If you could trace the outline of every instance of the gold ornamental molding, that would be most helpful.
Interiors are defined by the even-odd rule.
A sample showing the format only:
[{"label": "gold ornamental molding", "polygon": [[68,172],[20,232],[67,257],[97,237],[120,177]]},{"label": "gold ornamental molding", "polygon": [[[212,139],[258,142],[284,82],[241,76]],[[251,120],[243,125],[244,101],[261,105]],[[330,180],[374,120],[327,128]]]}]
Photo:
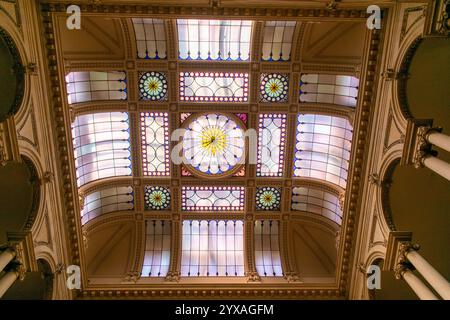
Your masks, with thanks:
[{"label": "gold ornamental molding", "polygon": [[[240,284],[222,284],[213,289],[207,285],[178,282],[180,258],[178,254],[181,243],[180,232],[173,232],[171,246],[171,268],[165,283],[151,287],[137,283],[130,286],[126,284],[110,286],[89,285],[84,277],[79,298],[133,298],[155,298],[159,299],[182,298],[188,299],[203,298],[220,299],[229,298],[294,299],[304,298],[335,299],[345,299],[348,286],[354,227],[359,214],[358,207],[369,132],[369,120],[374,108],[379,70],[380,51],[382,46],[382,30],[367,30],[365,42],[365,55],[361,70],[361,82],[354,124],[354,138],[352,146],[348,183],[344,206],[344,216],[338,256],[336,282],[317,285],[301,283],[289,267],[288,257],[283,256],[282,261],[286,267],[287,277],[283,282],[274,284],[268,282]],[[42,1],[41,12],[48,64],[49,82],[52,89],[52,108],[56,128],[55,132],[61,172],[67,228],[69,236],[71,263],[86,267],[83,258],[83,241],[81,237],[81,224],[78,214],[78,193],[72,180],[74,175],[69,137],[70,133],[66,127],[70,113],[64,107],[64,82],[61,78],[64,65],[58,58],[58,52],[54,26],[55,16],[66,14],[66,5],[54,3],[50,1]],[[130,5],[80,4],[82,13],[95,15],[112,14],[122,18],[147,15],[169,19],[180,17],[214,17],[247,18],[259,21],[274,20],[319,21],[365,21],[368,15],[365,8],[346,8],[339,6],[330,11],[323,8],[251,8]],[[208,182],[189,177],[179,178],[179,166],[171,166],[172,179],[160,180],[170,185],[174,194],[174,202],[180,197],[180,186],[190,183],[194,185],[208,185]],[[218,109],[230,112],[248,109],[249,113],[247,127],[252,128],[257,127],[257,112],[261,111],[258,102],[250,100],[249,104],[236,107],[222,106]],[[176,73],[182,64],[176,61],[172,67],[170,59],[176,58],[169,53],[169,79],[174,87],[169,89],[172,99],[177,98]],[[292,137],[295,137],[295,113],[299,110],[294,106],[288,104],[288,144],[293,144]],[[179,104],[175,101],[170,100],[164,107],[168,106],[171,112],[185,112],[205,111],[187,103]],[[123,217],[112,215],[87,224],[84,229],[90,230],[102,225],[123,219]],[[251,186],[249,181],[230,178],[220,184],[244,185],[253,199],[256,178]],[[280,219],[285,227],[296,214],[283,207],[283,211],[269,214],[274,218]],[[292,177],[292,169],[293,151],[286,151],[285,177]],[[129,108],[134,104],[131,119],[136,116],[141,105],[133,95],[135,90],[130,89]],[[172,221],[174,229],[180,230],[181,213],[176,212],[167,214],[167,219]],[[252,77],[260,72],[265,64],[251,63],[247,65]],[[153,213],[132,212],[125,219],[143,220]],[[134,64],[132,70],[127,70],[129,77],[129,84],[135,82],[139,65]],[[251,210],[242,217],[247,221],[253,221],[259,214]],[[145,180],[141,178],[133,178],[133,187],[141,187]],[[287,185],[287,178],[279,180],[283,189],[289,190],[294,184]],[[249,278],[254,279],[254,269],[252,260],[248,266]],[[246,171],[255,177],[255,165],[247,165]],[[179,120],[171,119],[171,128],[178,126]],[[286,234],[282,234],[281,245],[286,246]],[[136,162],[140,159],[135,153],[137,148],[133,148],[133,155]],[[298,70],[291,72],[297,78],[301,68],[299,64]],[[137,257],[133,265],[135,269],[142,257]],[[104,185],[92,184],[92,190]],[[249,232],[246,237],[251,240],[253,234]],[[130,280],[133,276],[134,270],[130,270]],[[169,37],[174,34],[175,30],[170,31]],[[282,226],[282,233],[288,229]],[[303,36],[302,28],[298,37]],[[134,168],[140,168],[133,162]],[[128,54],[127,59],[134,59]],[[128,38],[127,43],[134,42]],[[161,218],[166,215],[160,212]],[[140,143],[133,141],[136,146]],[[332,192],[337,193],[336,187]]]}]

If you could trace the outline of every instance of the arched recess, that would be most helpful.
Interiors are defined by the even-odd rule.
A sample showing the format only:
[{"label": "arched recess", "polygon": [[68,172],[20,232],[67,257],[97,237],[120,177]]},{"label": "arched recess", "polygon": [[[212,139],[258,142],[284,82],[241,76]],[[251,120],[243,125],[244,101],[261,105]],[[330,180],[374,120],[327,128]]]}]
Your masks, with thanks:
[{"label": "arched recess", "polygon": [[381,208],[385,224],[389,229],[389,231],[397,231],[393,221],[392,215],[392,211],[390,203],[390,194],[389,192],[391,187],[392,181],[392,175],[394,171],[400,162],[400,158],[398,156],[392,160],[388,164],[384,170],[382,177],[380,192]]},{"label": "arched recess", "polygon": [[24,99],[25,87],[25,69],[23,65],[23,61],[15,42],[7,31],[0,26],[0,73],[2,76],[2,81],[0,81],[0,92],[2,92],[0,99],[0,122],[4,121],[18,112]]},{"label": "arched recess", "polygon": [[407,93],[407,88],[409,69],[412,60],[417,49],[421,43],[423,39],[420,35],[412,41],[408,47],[402,58],[401,62],[398,69],[398,76],[396,88],[396,92],[394,92],[394,97],[396,97],[398,101],[394,101],[394,106],[398,106],[400,112],[403,118],[407,120],[413,117],[409,107]]},{"label": "arched recess", "polygon": [[38,259],[37,261],[38,269],[44,281],[43,286],[43,290],[42,299],[45,300],[52,300],[53,296],[54,286],[54,273],[53,273],[51,265],[44,259]]},{"label": "arched recess", "polygon": [[307,282],[317,281],[320,277],[324,282],[327,278],[331,283],[336,275],[338,238],[339,225],[324,217],[301,214],[296,214],[289,223],[288,230],[288,251],[283,255],[287,255],[290,269],[297,273],[302,281]]},{"label": "arched recess", "polygon": [[41,189],[38,172],[32,160],[25,156],[22,156],[22,162],[9,162],[4,166],[0,168],[0,243],[7,242],[7,232],[26,232],[31,231],[40,207]]}]

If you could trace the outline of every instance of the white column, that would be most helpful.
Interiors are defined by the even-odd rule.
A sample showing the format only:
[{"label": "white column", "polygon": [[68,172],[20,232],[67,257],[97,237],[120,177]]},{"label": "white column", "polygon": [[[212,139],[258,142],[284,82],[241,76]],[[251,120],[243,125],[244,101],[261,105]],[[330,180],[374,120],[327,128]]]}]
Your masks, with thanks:
[{"label": "white column", "polygon": [[16,271],[10,271],[0,278],[0,299],[13,284],[17,279],[19,275],[20,274]]},{"label": "white column", "polygon": [[13,260],[16,254],[14,251],[8,248],[9,249],[7,249],[0,253],[0,272]]},{"label": "white column", "polygon": [[406,257],[413,265],[417,270],[441,297],[446,300],[450,300],[450,283],[432,266],[415,250],[410,250],[406,255]]},{"label": "white column", "polygon": [[409,270],[407,270],[402,272],[402,277],[421,300],[438,300],[438,299],[428,287],[416,276]]},{"label": "white column", "polygon": [[450,181],[450,164],[433,156],[425,156],[422,161],[423,165]]},{"label": "white column", "polygon": [[426,135],[426,140],[430,143],[447,151],[450,152],[450,136],[434,131],[432,131]]}]

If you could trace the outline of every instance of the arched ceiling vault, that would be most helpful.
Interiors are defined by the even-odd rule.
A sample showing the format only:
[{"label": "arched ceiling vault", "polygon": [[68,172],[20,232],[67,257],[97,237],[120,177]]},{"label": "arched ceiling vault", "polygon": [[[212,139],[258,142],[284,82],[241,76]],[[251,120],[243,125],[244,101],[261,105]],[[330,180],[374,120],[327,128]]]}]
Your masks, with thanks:
[{"label": "arched ceiling vault", "polygon": [[[300,92],[304,74],[326,75],[330,80],[343,75],[352,81],[364,78],[364,68],[368,60],[367,43],[372,35],[365,29],[365,20],[356,16],[322,20],[318,18],[298,19],[293,30],[291,56],[288,61],[262,61],[267,22],[281,19],[270,14],[263,17],[233,16],[253,22],[249,59],[245,61],[203,61],[178,59],[180,33],[176,18],[199,18],[195,13],[169,14],[93,12],[94,6],[83,7],[82,30],[67,30],[63,6],[48,7],[53,22],[50,29],[56,35],[55,44],[59,75],[63,83],[65,76],[70,86],[61,87],[65,129],[67,133],[67,148],[72,151],[79,142],[71,139],[84,139],[83,130],[92,130],[96,114],[108,114],[112,130],[126,124],[121,133],[127,132],[128,136],[122,139],[129,144],[129,155],[124,157],[130,161],[128,174],[79,179],[75,163],[77,152],[68,154],[70,161],[70,185],[77,198],[75,212],[80,254],[87,276],[83,280],[84,286],[128,287],[144,288],[157,283],[159,287],[170,286],[174,280],[188,287],[196,281],[176,274],[182,269],[183,234],[186,220],[229,220],[244,221],[243,246],[245,275],[258,286],[306,287],[319,283],[332,295],[343,292],[339,284],[342,275],[338,269],[344,248],[339,237],[340,225],[347,226],[346,220],[351,201],[345,198],[347,175],[335,181],[330,178],[296,175],[295,163],[299,114],[316,114],[317,119],[339,120],[348,126],[341,130],[350,132],[361,115],[359,99],[363,96],[359,84],[349,84],[347,89],[357,91],[357,97],[346,96],[346,101],[354,101],[355,105],[339,105],[334,94],[327,103],[318,92],[319,102],[301,101]],[[259,130],[260,115],[272,115],[283,124],[285,132],[284,156],[280,171],[272,176],[258,176],[258,165],[246,163],[233,175],[218,179],[205,179],[182,166],[168,162],[158,176],[145,175],[149,167],[144,160],[146,156],[141,139],[144,128],[139,121],[158,118],[161,128],[165,126],[170,133],[202,111],[225,114],[244,127]],[[180,72],[186,74],[203,72],[248,74],[248,99],[240,102],[192,102],[181,99]],[[272,221],[278,225],[274,239],[279,243],[280,262],[284,277],[258,279],[257,236],[261,232],[256,226],[261,221]],[[167,59],[139,59],[135,53],[140,49],[132,18],[162,19]],[[167,277],[141,277],[150,236],[164,238],[167,227],[151,221],[170,221],[170,250]],[[241,205],[223,210],[185,209],[186,197],[196,197],[194,188],[208,188],[243,189],[243,198],[234,195]],[[100,73],[89,77],[106,76],[109,84],[108,99],[79,100],[76,92],[72,95],[70,85],[77,88],[77,80],[70,75],[82,72]],[[289,79],[285,100],[273,102],[263,100],[258,92],[264,79],[261,74],[287,75]],[[304,209],[293,210],[294,197],[302,198],[307,190],[310,201],[332,204],[340,216],[330,218],[323,206],[316,210]],[[149,84],[162,73],[165,77],[162,83],[167,92],[158,91],[157,101],[143,100],[138,81],[143,78]],[[256,197],[262,189],[280,193],[279,205],[266,211],[257,210]],[[123,200],[112,201],[104,212],[80,221],[80,216],[90,211],[89,207],[112,197]],[[170,195],[170,206],[149,205],[149,197]],[[242,286],[243,278],[219,277],[217,283]],[[349,145],[347,152],[350,159],[352,137],[347,137]],[[359,162],[347,164],[349,169],[361,166]],[[127,98],[111,99],[112,95],[123,95]],[[176,146],[165,137],[168,147]],[[350,171],[348,183],[354,184]],[[119,114],[126,114],[126,118],[115,117]],[[321,75],[316,82],[320,88]],[[111,91],[111,86],[122,86]]]}]

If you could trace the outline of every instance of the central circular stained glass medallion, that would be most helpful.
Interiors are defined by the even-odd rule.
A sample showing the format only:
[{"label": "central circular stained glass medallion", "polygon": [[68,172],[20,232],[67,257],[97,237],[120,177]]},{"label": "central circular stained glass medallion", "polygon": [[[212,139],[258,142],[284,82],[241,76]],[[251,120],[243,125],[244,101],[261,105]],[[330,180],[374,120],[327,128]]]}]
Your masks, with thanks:
[{"label": "central circular stained glass medallion", "polygon": [[243,162],[243,158],[245,155],[245,146],[244,129],[237,119],[223,114],[207,113],[193,118],[186,126],[183,141],[183,153],[186,163],[194,169],[202,174],[217,176],[228,174],[232,174]]}]

